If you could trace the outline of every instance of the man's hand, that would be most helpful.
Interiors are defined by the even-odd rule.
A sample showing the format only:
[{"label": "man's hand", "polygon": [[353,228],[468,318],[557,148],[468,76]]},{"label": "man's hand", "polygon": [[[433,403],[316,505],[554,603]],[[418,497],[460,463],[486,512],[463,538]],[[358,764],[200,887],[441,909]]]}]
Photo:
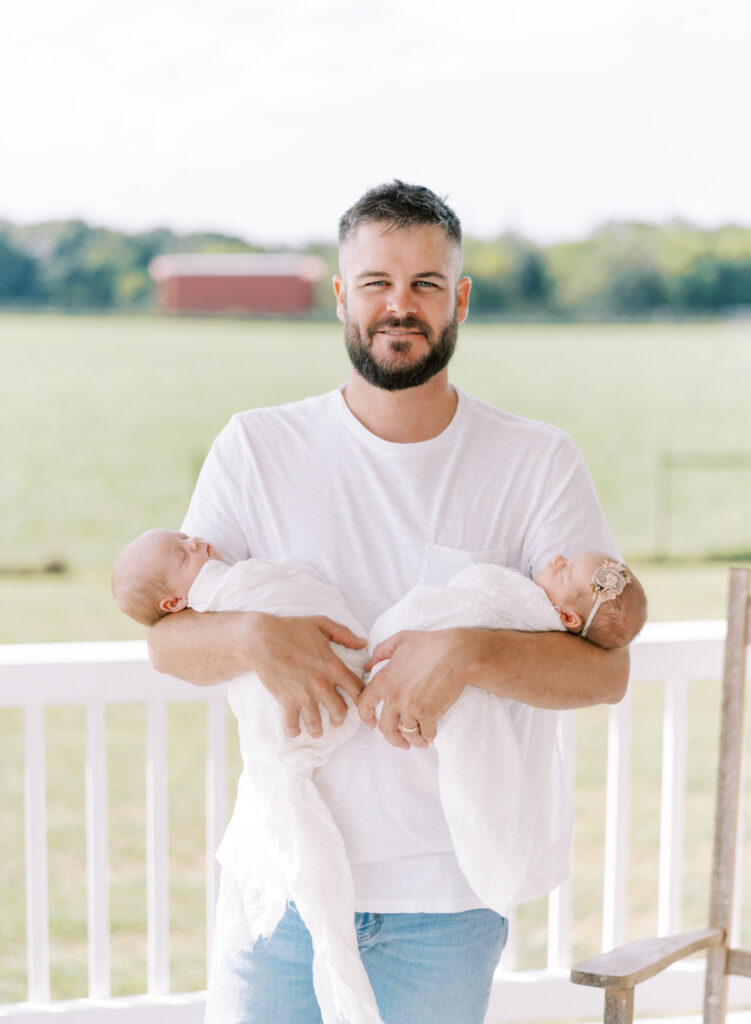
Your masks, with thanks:
[{"label": "man's hand", "polygon": [[319,703],[327,709],[333,725],[342,725],[347,713],[347,705],[337,688],[347,692],[356,702],[364,683],[341,660],[331,648],[330,641],[354,649],[362,649],[367,642],[342,625],[324,616],[300,617],[280,617],[258,613],[253,619],[252,667],[266,688],[283,708],[286,735],[294,737],[300,734],[300,715],[309,734],[313,737],[322,736],[322,724]]},{"label": "man's hand", "polygon": [[[424,748],[435,738],[438,719],[454,704],[464,690],[467,653],[463,640],[468,631],[459,629],[447,629],[435,631],[402,631],[377,645],[366,668],[370,671],[378,662],[390,659],[389,664],[382,668],[364,690],[358,701],[361,718],[371,728],[377,726],[392,745],[405,749],[415,746]],[[383,707],[378,724],[374,709],[382,699]]]}]

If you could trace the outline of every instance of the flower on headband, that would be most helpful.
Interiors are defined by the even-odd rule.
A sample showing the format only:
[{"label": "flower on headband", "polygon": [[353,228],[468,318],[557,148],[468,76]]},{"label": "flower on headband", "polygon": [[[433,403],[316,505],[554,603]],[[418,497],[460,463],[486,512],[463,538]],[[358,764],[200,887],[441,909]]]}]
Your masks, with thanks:
[{"label": "flower on headband", "polygon": [[593,592],[593,601],[597,600],[600,603],[615,600],[632,578],[630,572],[623,564],[614,562],[604,562],[594,573],[589,587]]}]

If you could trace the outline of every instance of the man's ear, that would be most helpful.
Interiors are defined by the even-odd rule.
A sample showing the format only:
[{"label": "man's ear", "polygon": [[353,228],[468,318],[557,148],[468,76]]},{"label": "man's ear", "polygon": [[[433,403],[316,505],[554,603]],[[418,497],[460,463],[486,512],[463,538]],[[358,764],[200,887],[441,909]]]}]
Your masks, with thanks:
[{"label": "man's ear", "polygon": [[159,605],[160,609],[166,613],[171,613],[180,611],[187,607],[187,599],[183,597],[171,596],[173,597],[165,597],[160,600]]},{"label": "man's ear", "polygon": [[469,297],[472,283],[471,278],[467,276],[460,277],[457,287],[457,320],[460,325],[466,320],[469,310]]},{"label": "man's ear", "polygon": [[341,322],[344,322],[346,309],[345,288],[343,278],[338,273],[332,276],[332,282],[336,300],[336,315]]},{"label": "man's ear", "polygon": [[574,609],[559,608],[559,616],[562,623],[568,632],[579,633],[583,626],[583,619]]}]

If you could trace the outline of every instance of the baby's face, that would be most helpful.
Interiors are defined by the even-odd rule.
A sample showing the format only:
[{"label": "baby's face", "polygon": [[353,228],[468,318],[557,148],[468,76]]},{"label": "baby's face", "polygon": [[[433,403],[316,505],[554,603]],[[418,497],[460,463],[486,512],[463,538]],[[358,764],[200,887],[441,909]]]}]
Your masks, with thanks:
[{"label": "baby's face", "polygon": [[572,557],[558,555],[533,577],[534,582],[544,590],[551,602],[559,608],[569,607],[588,591],[594,572],[606,561],[612,557],[600,551],[588,551]]},{"label": "baby's face", "polygon": [[163,575],[169,591],[169,596],[177,596],[187,598],[188,592],[200,570],[208,560],[220,557],[210,544],[201,538],[189,537],[181,532],[164,529],[154,529],[143,535],[140,539],[138,553],[144,571],[159,569]]}]

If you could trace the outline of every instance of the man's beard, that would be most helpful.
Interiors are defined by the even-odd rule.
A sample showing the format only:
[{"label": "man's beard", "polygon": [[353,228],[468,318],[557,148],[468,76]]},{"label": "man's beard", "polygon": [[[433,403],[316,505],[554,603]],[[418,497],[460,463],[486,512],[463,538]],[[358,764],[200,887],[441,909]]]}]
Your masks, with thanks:
[{"label": "man's beard", "polygon": [[[383,320],[368,327],[368,342],[364,342],[360,329],[346,315],[345,322],[345,344],[354,369],[369,383],[384,390],[397,391],[422,385],[446,367],[455,350],[458,332],[458,320],[455,311],[451,321],[446,323],[436,341],[431,344],[432,330],[428,325],[413,316]],[[372,339],[380,331],[398,329],[423,331],[429,345],[429,350],[421,359],[408,365],[402,365],[396,360],[378,363],[372,353]]]}]

